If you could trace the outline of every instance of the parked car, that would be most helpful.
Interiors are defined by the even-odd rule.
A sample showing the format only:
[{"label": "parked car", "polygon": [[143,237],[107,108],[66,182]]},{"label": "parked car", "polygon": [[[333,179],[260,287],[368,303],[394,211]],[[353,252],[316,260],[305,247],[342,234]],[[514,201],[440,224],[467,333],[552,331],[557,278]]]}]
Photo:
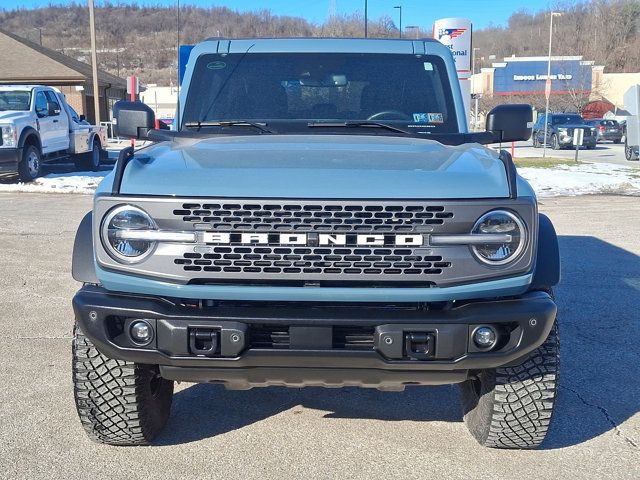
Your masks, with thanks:
[{"label": "parked car", "polygon": [[55,88],[37,85],[7,85],[0,88],[0,172],[17,172],[21,181],[27,182],[39,177],[43,162],[71,159],[79,170],[97,170],[106,153],[103,149],[106,144],[106,129],[91,125],[68,104],[63,94]]},{"label": "parked car", "polygon": [[593,119],[585,121],[587,124],[597,129],[597,142],[606,141],[611,141],[617,144],[621,143],[624,132],[623,128],[618,121],[611,119]]},{"label": "parked car", "polygon": [[533,188],[519,175],[509,153],[478,145],[530,139],[532,115],[531,105],[499,105],[487,114],[486,131],[470,133],[451,49],[434,40],[296,39],[213,39],[197,45],[191,52],[181,90],[179,122],[172,131],[156,130],[153,110],[139,102],[118,102],[113,106],[117,135],[159,142],[143,150],[123,149],[114,169],[97,188],[92,211],[81,221],[75,241],[72,272],[82,285],[74,298],[73,373],[76,405],[82,425],[92,439],[108,444],[135,445],[150,443],[169,418],[175,381],[222,383],[231,390],[270,386],[356,386],[398,391],[410,385],[460,384],[465,423],[480,444],[498,448],[534,448],[542,442],[551,423],[559,372],[559,343],[553,287],[558,283],[560,270],[557,237],[549,218],[539,213]]},{"label": "parked car", "polygon": [[582,145],[589,149],[595,149],[597,141],[597,129],[587,124],[583,118],[579,115],[574,113],[565,113],[559,114],[549,114],[548,119],[545,114],[540,115],[534,126],[532,136],[532,140],[534,148],[539,148],[544,144],[545,138],[545,127],[547,134],[546,142],[554,149],[574,148],[574,129],[583,129],[583,141]]}]

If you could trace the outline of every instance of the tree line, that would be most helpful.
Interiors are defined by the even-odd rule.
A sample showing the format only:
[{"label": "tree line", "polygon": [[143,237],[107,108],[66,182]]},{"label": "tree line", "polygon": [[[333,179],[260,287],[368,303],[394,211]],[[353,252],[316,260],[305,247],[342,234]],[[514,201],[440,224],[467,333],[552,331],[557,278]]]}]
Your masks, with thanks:
[{"label": "tree line", "polygon": [[[136,4],[101,2],[96,10],[98,58],[100,68],[122,77],[137,69],[143,82],[168,85],[177,78],[176,55],[178,16],[175,8],[140,6]],[[563,4],[554,9],[564,13],[554,21],[554,55],[583,55],[586,60],[593,60],[608,72],[640,71],[640,2],[636,0],[589,0]],[[275,15],[268,9],[251,12],[238,12],[225,7],[209,7],[183,6],[180,10],[180,44],[192,44],[211,37],[363,37],[364,18],[358,13],[334,16],[319,24],[309,22],[299,17]],[[63,6],[52,5],[36,9],[0,10],[0,24],[2,28],[46,46],[84,61],[89,61],[88,10],[83,2]],[[474,31],[474,47],[478,47],[476,67],[487,66],[492,62],[508,56],[538,56],[547,54],[549,21],[548,12],[519,11],[511,15],[506,26],[494,26]],[[396,38],[400,32],[390,15],[368,21],[369,37]],[[431,37],[431,25],[424,25],[421,30],[405,31],[406,36]]]}]

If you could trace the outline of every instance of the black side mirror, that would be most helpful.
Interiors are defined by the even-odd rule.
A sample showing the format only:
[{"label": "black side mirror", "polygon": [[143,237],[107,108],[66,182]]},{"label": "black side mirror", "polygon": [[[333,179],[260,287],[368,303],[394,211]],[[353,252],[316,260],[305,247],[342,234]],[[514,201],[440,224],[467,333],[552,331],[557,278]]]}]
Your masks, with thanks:
[{"label": "black side mirror", "polygon": [[527,140],[531,137],[533,124],[533,111],[531,105],[525,104],[505,104],[497,106],[490,111],[486,119],[486,130],[493,134],[495,142],[509,142]]},{"label": "black side mirror", "polygon": [[50,102],[47,102],[47,112],[48,116],[55,116],[59,114],[60,112],[60,108],[58,104]]},{"label": "black side mirror", "polygon": [[114,125],[115,135],[119,137],[131,137],[139,139],[148,139],[149,131],[155,129],[155,115],[152,109],[147,105],[141,102],[119,101],[114,104],[113,109]]},{"label": "black side mirror", "polygon": [[86,116],[84,114],[80,114],[79,117],[79,121],[82,122],[86,120]]}]

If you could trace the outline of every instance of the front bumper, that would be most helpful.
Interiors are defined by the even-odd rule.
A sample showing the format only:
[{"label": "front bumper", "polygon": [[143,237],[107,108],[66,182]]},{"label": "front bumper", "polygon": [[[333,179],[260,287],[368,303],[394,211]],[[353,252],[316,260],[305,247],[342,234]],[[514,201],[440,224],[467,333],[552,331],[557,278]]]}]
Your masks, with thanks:
[{"label": "front bumper", "polygon": [[18,171],[18,164],[22,157],[22,148],[0,148],[0,173],[13,173]]},{"label": "front bumper", "polygon": [[[559,138],[559,145],[562,147],[574,147],[573,136],[565,136],[561,135],[557,138]],[[584,137],[583,140],[582,146],[592,146],[596,145],[597,141],[597,136],[591,136],[589,137]]]},{"label": "front bumper", "polygon": [[[463,382],[476,370],[516,363],[545,340],[555,319],[556,306],[550,296],[542,292],[531,292],[515,298],[438,305],[412,304],[350,304],[268,303],[264,302],[230,303],[197,302],[190,306],[162,298],[137,295],[114,294],[100,287],[85,286],[74,296],[73,303],[77,324],[102,353],[110,357],[139,363],[158,364],[164,378],[184,381],[224,383],[228,388],[240,389],[272,385],[301,386],[358,386],[398,390],[409,384],[443,384]],[[472,334],[477,325],[491,325],[499,332],[501,340],[493,351],[480,351],[473,342]],[[129,327],[135,319],[146,319],[155,332],[148,346],[137,346],[129,335]],[[216,347],[206,354],[194,340],[197,331],[210,332],[215,338]],[[428,339],[424,356],[415,353],[406,335]]]}]

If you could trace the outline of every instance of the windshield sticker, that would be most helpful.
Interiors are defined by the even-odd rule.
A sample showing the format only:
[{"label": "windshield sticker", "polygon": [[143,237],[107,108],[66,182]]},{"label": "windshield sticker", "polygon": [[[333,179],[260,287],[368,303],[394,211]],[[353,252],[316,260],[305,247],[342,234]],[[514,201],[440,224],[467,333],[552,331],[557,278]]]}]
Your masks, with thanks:
[{"label": "windshield sticker", "polygon": [[214,70],[218,70],[226,68],[226,63],[221,61],[215,61],[207,64],[207,69]]},{"label": "windshield sticker", "polygon": [[415,123],[427,123],[429,122],[428,118],[427,113],[413,113],[413,119]]},{"label": "windshield sticker", "polygon": [[427,71],[433,71],[433,64],[430,62],[424,62],[424,70]]},{"label": "windshield sticker", "polygon": [[427,114],[428,118],[428,123],[444,123],[443,113],[429,113]]}]

